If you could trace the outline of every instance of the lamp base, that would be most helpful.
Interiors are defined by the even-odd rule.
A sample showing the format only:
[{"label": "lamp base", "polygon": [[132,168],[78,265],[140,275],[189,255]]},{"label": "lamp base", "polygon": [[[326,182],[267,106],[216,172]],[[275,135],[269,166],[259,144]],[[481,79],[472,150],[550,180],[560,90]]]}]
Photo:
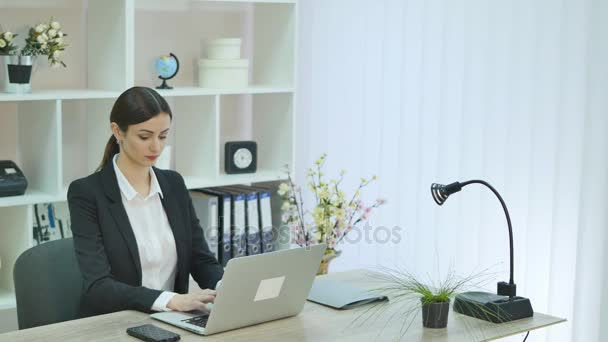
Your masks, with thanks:
[{"label": "lamp base", "polygon": [[455,296],[454,307],[454,311],[469,316],[495,323],[503,323],[533,316],[533,312],[530,300],[527,298],[517,296],[510,298],[506,296],[500,296],[492,293],[484,292],[465,292]]}]

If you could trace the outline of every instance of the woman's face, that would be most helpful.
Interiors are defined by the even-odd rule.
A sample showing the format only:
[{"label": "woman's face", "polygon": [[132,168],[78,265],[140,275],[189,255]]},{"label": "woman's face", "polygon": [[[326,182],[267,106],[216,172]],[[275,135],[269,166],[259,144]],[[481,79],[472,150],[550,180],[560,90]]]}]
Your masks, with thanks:
[{"label": "woman's face", "polygon": [[121,155],[126,157],[135,165],[148,167],[154,165],[164,148],[171,123],[171,118],[167,113],[162,113],[142,123],[128,126],[127,132],[122,132],[115,123],[112,123],[112,130],[120,142],[120,151]]}]

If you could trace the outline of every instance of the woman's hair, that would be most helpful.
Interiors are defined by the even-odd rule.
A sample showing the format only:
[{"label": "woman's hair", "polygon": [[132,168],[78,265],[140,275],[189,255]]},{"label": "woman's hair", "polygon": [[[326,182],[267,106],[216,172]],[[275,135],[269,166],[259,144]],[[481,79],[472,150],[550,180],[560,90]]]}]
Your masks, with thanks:
[{"label": "woman's hair", "polygon": [[[145,87],[132,87],[121,94],[115,102],[111,111],[110,122],[116,123],[122,132],[127,132],[128,126],[144,122],[162,113],[167,113],[172,120],[172,112],[166,100],[153,89]],[[114,136],[111,135],[106,145],[103,158],[97,170],[98,171],[107,165],[112,159],[115,154],[119,153],[119,146]]]}]

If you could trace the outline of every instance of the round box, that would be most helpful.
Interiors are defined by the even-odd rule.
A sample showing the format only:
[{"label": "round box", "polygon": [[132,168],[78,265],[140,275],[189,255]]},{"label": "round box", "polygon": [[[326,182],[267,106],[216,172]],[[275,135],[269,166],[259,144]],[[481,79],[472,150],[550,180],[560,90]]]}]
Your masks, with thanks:
[{"label": "round box", "polygon": [[231,60],[240,59],[241,57],[241,38],[223,38],[209,41],[207,45],[207,57],[210,59],[227,60],[227,59]]},{"label": "round box", "polygon": [[240,88],[247,87],[248,85],[249,60],[245,59],[229,60],[200,59],[198,63],[199,67],[199,86],[205,88]]}]

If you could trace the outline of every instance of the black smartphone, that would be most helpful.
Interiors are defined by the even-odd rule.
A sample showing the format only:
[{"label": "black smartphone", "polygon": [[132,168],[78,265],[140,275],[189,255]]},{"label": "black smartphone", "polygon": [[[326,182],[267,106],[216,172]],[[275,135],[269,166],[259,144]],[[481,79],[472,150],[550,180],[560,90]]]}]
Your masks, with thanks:
[{"label": "black smartphone", "polygon": [[140,339],[144,341],[151,342],[169,342],[176,341],[180,340],[180,335],[167,330],[161,328],[151,324],[147,324],[143,325],[129,328],[126,331],[129,335]]}]

